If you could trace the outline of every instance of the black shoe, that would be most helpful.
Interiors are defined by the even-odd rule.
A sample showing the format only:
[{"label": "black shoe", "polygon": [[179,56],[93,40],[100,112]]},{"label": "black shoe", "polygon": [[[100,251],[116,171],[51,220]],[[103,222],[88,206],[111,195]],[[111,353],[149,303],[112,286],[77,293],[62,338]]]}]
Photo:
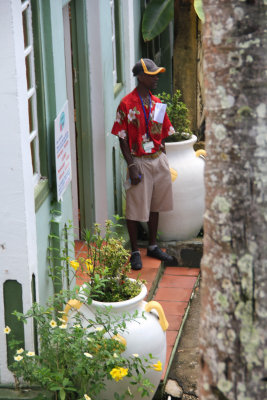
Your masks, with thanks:
[{"label": "black shoe", "polygon": [[164,252],[157,246],[152,250],[147,249],[147,256],[155,258],[160,260],[164,262],[166,266],[177,266],[178,264],[178,263],[175,257],[171,256]]},{"label": "black shoe", "polygon": [[140,252],[133,252],[130,258],[131,268],[133,270],[141,270],[142,268],[142,262]]}]

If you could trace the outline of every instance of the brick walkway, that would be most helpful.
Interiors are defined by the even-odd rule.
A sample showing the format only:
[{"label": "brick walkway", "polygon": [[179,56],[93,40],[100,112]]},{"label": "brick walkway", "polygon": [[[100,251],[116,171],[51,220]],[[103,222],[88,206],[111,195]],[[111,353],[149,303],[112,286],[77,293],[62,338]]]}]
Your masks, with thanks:
[{"label": "brick walkway", "polygon": [[[169,327],[166,333],[167,337],[167,352],[165,368],[162,375],[163,380],[167,371],[169,362],[171,359],[172,353],[183,319],[200,272],[200,268],[172,267],[167,267],[161,271],[161,262],[155,259],[146,256],[146,249],[140,249],[143,265],[143,269],[140,271],[132,271],[129,273],[129,277],[134,278],[138,277],[147,281],[148,297],[147,295],[148,301],[152,299],[159,302],[162,306],[167,319],[169,323]],[[75,247],[76,257],[83,256],[83,252],[85,249],[84,243],[80,241],[77,241]],[[83,282],[82,277],[77,277],[77,284],[81,284]],[[158,286],[157,284],[158,278],[159,279]]]}]

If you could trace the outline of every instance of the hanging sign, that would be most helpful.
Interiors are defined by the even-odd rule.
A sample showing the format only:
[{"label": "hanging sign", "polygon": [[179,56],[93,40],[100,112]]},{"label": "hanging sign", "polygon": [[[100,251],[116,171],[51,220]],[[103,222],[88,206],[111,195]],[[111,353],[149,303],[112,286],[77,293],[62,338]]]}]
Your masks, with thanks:
[{"label": "hanging sign", "polygon": [[71,180],[71,167],[70,146],[69,123],[68,102],[66,102],[63,108],[56,118],[54,122],[55,132],[55,145],[56,167],[57,193],[57,200],[60,201]]}]

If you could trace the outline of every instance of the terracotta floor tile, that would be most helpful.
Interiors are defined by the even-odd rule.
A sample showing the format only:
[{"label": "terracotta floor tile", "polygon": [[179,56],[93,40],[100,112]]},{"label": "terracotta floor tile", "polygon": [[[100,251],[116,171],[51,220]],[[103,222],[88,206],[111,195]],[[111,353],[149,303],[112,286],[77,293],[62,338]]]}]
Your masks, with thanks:
[{"label": "terracotta floor tile", "polygon": [[194,276],[198,276],[200,272],[200,269],[198,268],[179,267],[166,267],[164,274],[169,275],[175,275]]},{"label": "terracotta floor tile", "polygon": [[169,324],[169,326],[168,330],[173,331],[179,331],[182,321],[182,316],[175,315],[171,314],[166,314],[165,312],[165,316]]},{"label": "terracotta floor tile", "polygon": [[197,277],[193,276],[178,276],[168,275],[164,274],[159,284],[159,287],[167,287],[172,288],[170,287],[183,288],[188,288],[192,289],[197,279]]},{"label": "terracotta floor tile", "polygon": [[183,288],[173,288],[159,287],[156,293],[155,300],[158,301],[162,300],[169,301],[189,301],[192,291],[191,289]]},{"label": "terracotta floor tile", "polygon": [[163,370],[163,372],[161,378],[163,380],[165,376],[168,365],[172,351],[173,347],[172,345],[167,345],[166,354],[166,359],[165,366]]},{"label": "terracotta floor tile", "polygon": [[172,315],[183,316],[187,307],[188,303],[189,302],[173,302],[161,300],[160,303],[163,308],[165,314],[168,315]]},{"label": "terracotta floor tile", "polygon": [[179,331],[172,331],[168,330],[166,331],[167,341],[167,346],[173,346],[175,342],[178,332]]},{"label": "terracotta floor tile", "polygon": [[147,269],[144,268],[140,271],[132,271],[127,275],[131,278],[135,279],[137,278],[146,280],[148,282],[153,282],[157,274],[158,270],[158,268],[151,268],[147,270]]}]

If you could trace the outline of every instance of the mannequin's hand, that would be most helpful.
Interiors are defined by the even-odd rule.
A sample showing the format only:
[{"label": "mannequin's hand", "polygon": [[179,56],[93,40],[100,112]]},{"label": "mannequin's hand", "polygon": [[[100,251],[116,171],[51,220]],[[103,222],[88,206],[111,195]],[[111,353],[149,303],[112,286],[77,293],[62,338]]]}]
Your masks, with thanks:
[{"label": "mannequin's hand", "polygon": [[131,182],[132,185],[136,185],[140,183],[142,178],[142,177],[137,165],[136,165],[129,168],[129,175]]}]

